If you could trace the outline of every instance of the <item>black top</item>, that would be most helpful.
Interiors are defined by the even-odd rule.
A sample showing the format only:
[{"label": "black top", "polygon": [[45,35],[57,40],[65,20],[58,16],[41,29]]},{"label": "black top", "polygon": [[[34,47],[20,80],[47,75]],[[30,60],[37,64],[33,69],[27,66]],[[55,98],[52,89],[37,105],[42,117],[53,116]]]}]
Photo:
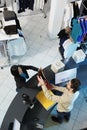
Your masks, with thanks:
[{"label": "black top", "polygon": [[59,30],[61,31],[56,35],[59,36],[60,40],[60,45],[64,43],[64,41],[68,39],[69,37],[69,36],[65,31],[65,29],[61,29],[63,30]]},{"label": "black top", "polygon": [[[27,70],[31,69],[30,70],[38,71],[38,68],[30,65],[29,66],[23,65],[13,65],[11,68],[11,74],[13,75],[16,82],[17,89],[18,88],[20,88],[24,86],[26,87],[26,83],[25,85],[26,79],[28,79],[29,77]],[[19,74],[18,69],[19,66],[22,70],[24,76],[25,74],[25,77]]]},{"label": "black top", "polygon": [[[7,111],[1,126],[1,130],[8,130],[9,125],[14,122],[15,117],[19,122],[20,120],[21,125],[21,129],[19,130],[41,130],[38,128],[36,128],[36,123],[40,123],[40,125],[43,125],[45,122],[50,112],[50,110],[48,111],[41,105],[39,101],[36,100],[34,104],[34,106],[31,110],[29,107],[29,105],[25,104],[24,106],[23,102],[22,97],[23,94],[27,94],[30,98],[31,100],[35,99],[35,98],[37,94],[41,89],[40,87],[37,87],[37,82],[38,82],[37,78],[37,74],[35,74],[35,75],[31,77],[27,83],[28,83],[28,88],[23,87],[15,97],[9,107]],[[49,66],[44,69],[44,74],[45,72],[46,77],[50,83],[55,82],[54,80],[55,76],[54,72],[51,70],[51,66]],[[28,69],[28,67],[24,67],[23,65],[24,69]],[[38,69],[34,68],[32,69],[36,70]],[[29,68],[32,68],[30,65]]]},{"label": "black top", "polygon": [[72,17],[76,18],[79,17],[80,13],[80,9],[79,8],[78,3],[73,2],[73,10],[74,16]]},{"label": "black top", "polygon": [[[38,68],[30,65],[28,66],[22,65],[18,65],[18,67],[21,67],[24,74],[25,73],[28,79],[29,77],[29,76],[27,72],[27,70],[31,69],[30,70],[38,71]],[[18,76],[20,76],[19,74]]]},{"label": "black top", "polygon": [[69,36],[65,31],[65,29],[63,29],[56,35],[60,37],[58,38],[63,38],[65,36],[69,38]]}]

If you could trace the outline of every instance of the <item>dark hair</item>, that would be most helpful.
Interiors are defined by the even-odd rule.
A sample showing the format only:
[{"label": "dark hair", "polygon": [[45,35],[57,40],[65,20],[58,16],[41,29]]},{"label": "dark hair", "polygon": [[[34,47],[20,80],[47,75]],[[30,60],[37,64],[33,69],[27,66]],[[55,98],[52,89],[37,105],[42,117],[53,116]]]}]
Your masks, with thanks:
[{"label": "dark hair", "polygon": [[79,90],[79,87],[81,84],[80,80],[76,78],[75,78],[71,80],[71,88],[73,88],[73,91],[74,93]]},{"label": "dark hair", "polygon": [[10,67],[12,68],[10,70],[12,75],[14,76],[18,76],[19,75],[18,70],[18,65],[14,65]]}]

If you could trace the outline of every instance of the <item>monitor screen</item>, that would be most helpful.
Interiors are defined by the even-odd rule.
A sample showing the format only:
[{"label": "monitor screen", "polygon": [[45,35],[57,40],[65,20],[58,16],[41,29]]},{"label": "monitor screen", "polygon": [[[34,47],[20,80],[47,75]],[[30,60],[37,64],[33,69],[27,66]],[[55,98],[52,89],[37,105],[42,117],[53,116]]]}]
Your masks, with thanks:
[{"label": "monitor screen", "polygon": [[14,119],[13,130],[20,130],[20,123],[16,118]]},{"label": "monitor screen", "polygon": [[55,76],[55,84],[57,84],[65,82],[74,78],[76,78],[77,72],[77,68],[73,68],[73,69],[66,70],[61,72],[56,73]]}]

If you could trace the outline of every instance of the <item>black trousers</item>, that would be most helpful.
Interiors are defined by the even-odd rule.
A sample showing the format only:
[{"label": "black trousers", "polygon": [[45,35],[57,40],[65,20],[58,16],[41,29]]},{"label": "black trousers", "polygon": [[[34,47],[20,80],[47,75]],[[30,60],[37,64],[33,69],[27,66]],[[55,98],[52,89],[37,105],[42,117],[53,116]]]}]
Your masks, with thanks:
[{"label": "black trousers", "polygon": [[27,87],[27,85],[26,80],[20,77],[16,77],[18,78],[14,78],[14,79],[16,83],[16,88],[17,86],[16,90],[17,92],[23,87]]},{"label": "black trousers", "polygon": [[23,11],[24,9],[25,11],[25,4],[26,6],[25,0],[19,0],[19,10]]}]

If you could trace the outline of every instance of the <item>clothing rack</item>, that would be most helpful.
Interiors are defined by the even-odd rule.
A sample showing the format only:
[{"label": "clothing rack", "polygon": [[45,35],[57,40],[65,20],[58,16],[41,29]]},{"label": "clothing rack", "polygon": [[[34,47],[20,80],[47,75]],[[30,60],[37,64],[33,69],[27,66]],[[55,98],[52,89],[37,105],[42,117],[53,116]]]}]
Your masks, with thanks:
[{"label": "clothing rack", "polygon": [[87,10],[87,7],[85,6],[83,2],[82,3],[83,7]]},{"label": "clothing rack", "polygon": [[[21,12],[21,13],[17,13],[18,17],[31,15],[35,15],[43,13],[45,15],[44,11],[45,13],[44,4],[45,6],[48,0],[34,0],[33,10],[28,7],[27,9],[26,7],[24,13]],[[15,1],[16,0],[11,0],[12,2],[11,6],[12,4],[12,10],[15,11],[14,8],[14,2],[17,2],[17,0]],[[15,10],[18,12],[19,8],[18,6],[18,10]],[[41,4],[41,2],[42,2],[42,3]],[[29,10],[29,11],[28,12],[28,10]],[[30,10],[31,10],[31,11],[30,12]],[[47,10],[46,9],[46,11],[47,11]]]},{"label": "clothing rack", "polygon": [[79,0],[68,0],[68,3],[75,2],[81,1]]},{"label": "clothing rack", "polygon": [[87,15],[78,17],[79,19],[82,18],[87,18]]}]

